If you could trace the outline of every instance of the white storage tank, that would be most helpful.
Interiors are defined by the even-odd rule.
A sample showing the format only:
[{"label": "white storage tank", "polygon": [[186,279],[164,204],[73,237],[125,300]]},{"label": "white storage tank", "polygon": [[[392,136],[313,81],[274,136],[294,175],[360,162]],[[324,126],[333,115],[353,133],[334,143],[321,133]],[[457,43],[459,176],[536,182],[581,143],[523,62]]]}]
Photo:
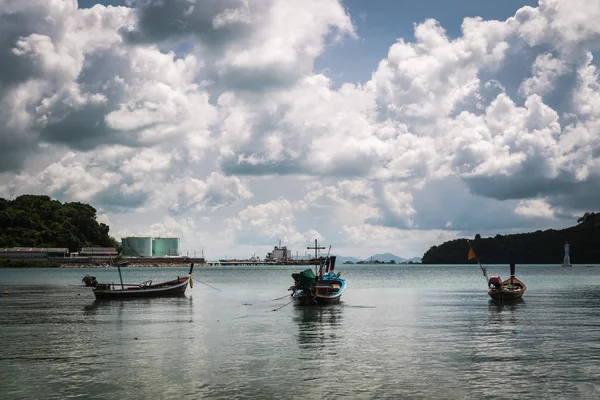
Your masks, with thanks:
[{"label": "white storage tank", "polygon": [[153,253],[153,241],[152,237],[127,237],[122,239],[122,255],[132,257],[151,257]]},{"label": "white storage tank", "polygon": [[180,238],[172,237],[158,237],[154,238],[153,247],[153,256],[157,257],[172,256],[179,256],[179,246]]}]

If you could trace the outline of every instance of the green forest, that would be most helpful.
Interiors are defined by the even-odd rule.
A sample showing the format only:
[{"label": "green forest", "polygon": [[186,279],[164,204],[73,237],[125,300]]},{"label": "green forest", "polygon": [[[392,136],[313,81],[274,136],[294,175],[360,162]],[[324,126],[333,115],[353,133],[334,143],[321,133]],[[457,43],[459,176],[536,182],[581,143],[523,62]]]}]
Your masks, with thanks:
[{"label": "green forest", "polygon": [[118,247],[117,241],[109,235],[109,226],[96,220],[96,209],[90,205],[78,202],[62,203],[47,196],[41,195],[23,195],[11,200],[0,198],[0,247],[51,247],[68,248],[71,252],[79,250],[83,247]]},{"label": "green forest", "polygon": [[567,241],[570,245],[570,258],[572,264],[589,264],[600,263],[600,213],[585,213],[578,221],[577,225],[566,229],[538,231],[529,233],[505,235],[498,235],[488,238],[483,238],[478,235],[472,240],[460,239],[446,242],[440,245],[431,247],[422,258],[422,264],[455,264],[476,263],[476,260],[467,260],[469,246],[472,245],[480,261],[487,264],[507,264],[513,262],[519,264],[562,264],[564,253],[564,245]]}]

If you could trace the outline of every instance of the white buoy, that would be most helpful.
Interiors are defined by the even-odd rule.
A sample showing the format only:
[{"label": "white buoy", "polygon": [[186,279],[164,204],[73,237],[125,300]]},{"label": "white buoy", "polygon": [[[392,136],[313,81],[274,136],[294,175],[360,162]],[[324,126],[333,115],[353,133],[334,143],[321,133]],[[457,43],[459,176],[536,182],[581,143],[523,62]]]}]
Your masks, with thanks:
[{"label": "white buoy", "polygon": [[562,267],[571,267],[572,265],[570,261],[570,245],[566,242],[565,241],[564,250],[564,258]]}]

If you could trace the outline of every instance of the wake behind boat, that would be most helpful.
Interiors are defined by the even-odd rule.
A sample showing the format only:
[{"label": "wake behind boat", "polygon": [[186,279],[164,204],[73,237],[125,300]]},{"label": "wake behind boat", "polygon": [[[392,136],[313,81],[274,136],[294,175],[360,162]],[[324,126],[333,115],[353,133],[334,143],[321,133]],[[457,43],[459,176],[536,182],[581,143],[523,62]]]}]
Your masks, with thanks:
[{"label": "wake behind boat", "polygon": [[184,277],[178,277],[174,280],[158,283],[154,283],[150,280],[137,284],[125,284],[123,283],[119,264],[117,265],[121,283],[117,284],[112,283],[108,284],[94,282],[93,289],[92,289],[96,299],[115,299],[159,297],[180,296],[185,294],[188,284],[192,287],[192,281],[191,277],[194,265],[194,263],[191,263],[188,275]]},{"label": "wake behind boat", "polygon": [[294,283],[288,290],[292,291],[291,296],[301,304],[330,304],[339,302],[346,287],[346,281],[340,277],[340,273],[334,273],[335,267],[336,256],[317,257],[317,249],[324,249],[324,247],[318,247],[317,240],[315,240],[315,247],[308,247],[308,249],[315,249],[316,275],[310,268],[298,273],[293,273]]}]

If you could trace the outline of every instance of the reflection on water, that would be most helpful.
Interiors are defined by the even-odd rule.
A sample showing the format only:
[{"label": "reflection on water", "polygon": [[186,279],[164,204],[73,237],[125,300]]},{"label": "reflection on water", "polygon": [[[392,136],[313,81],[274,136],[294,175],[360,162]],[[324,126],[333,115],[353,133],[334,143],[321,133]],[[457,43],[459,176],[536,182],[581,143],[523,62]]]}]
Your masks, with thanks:
[{"label": "reflection on water", "polygon": [[512,358],[516,353],[513,341],[518,331],[519,324],[526,311],[526,304],[522,299],[517,301],[503,303],[503,304],[492,301],[488,301],[488,310],[485,322],[473,341],[470,353],[472,361],[476,363],[486,362],[497,360],[506,360],[507,357]]},{"label": "reflection on water", "polygon": [[[289,398],[474,398],[541,398],[600,399],[598,380],[600,369],[600,268],[541,268],[521,269],[529,288],[521,301],[501,304],[491,302],[482,286],[481,276],[470,267],[443,268],[422,266],[374,267],[349,267],[344,272],[352,285],[341,304],[319,307],[284,306],[288,300],[281,300],[281,287],[287,288],[291,269],[202,269],[203,280],[221,284],[222,293],[199,285],[178,298],[95,301],[90,289],[78,285],[83,271],[56,270],[39,272],[50,283],[30,285],[29,271],[0,272],[0,283],[11,279],[10,295],[0,298],[0,399],[126,398],[198,399]],[[161,279],[174,273],[172,269],[142,269],[128,272],[142,279]]]},{"label": "reflection on water", "polygon": [[173,312],[169,312],[169,315],[159,314],[154,318],[146,318],[157,311],[175,308],[175,313],[179,318],[186,314],[189,321],[193,321],[193,302],[191,297],[175,297],[173,298],[153,298],[131,299],[97,299],[86,304],[82,308],[83,314],[92,321],[98,322],[104,321],[104,317],[112,316],[111,320],[117,324],[130,323],[143,316],[145,316],[144,322],[160,323],[162,319],[169,320]]},{"label": "reflection on water", "polygon": [[499,354],[506,354],[507,347],[511,346],[510,340],[513,339],[520,320],[526,312],[526,304],[524,300],[520,299],[511,302],[499,303],[493,301],[489,301],[488,306],[488,314],[482,330],[478,350],[481,352],[480,357],[495,357]]},{"label": "reflection on water", "polygon": [[501,303],[490,300],[488,303],[488,312],[489,310],[486,327],[488,327],[497,334],[501,333],[503,329],[516,325],[520,315],[522,316],[526,311],[526,302],[522,299],[518,299],[510,302]]},{"label": "reflection on water", "polygon": [[330,354],[335,355],[342,333],[340,331],[343,314],[343,303],[324,306],[295,306],[293,318],[298,327],[298,340],[301,350],[307,352],[308,357],[315,356],[314,352],[319,352],[328,347]]}]

